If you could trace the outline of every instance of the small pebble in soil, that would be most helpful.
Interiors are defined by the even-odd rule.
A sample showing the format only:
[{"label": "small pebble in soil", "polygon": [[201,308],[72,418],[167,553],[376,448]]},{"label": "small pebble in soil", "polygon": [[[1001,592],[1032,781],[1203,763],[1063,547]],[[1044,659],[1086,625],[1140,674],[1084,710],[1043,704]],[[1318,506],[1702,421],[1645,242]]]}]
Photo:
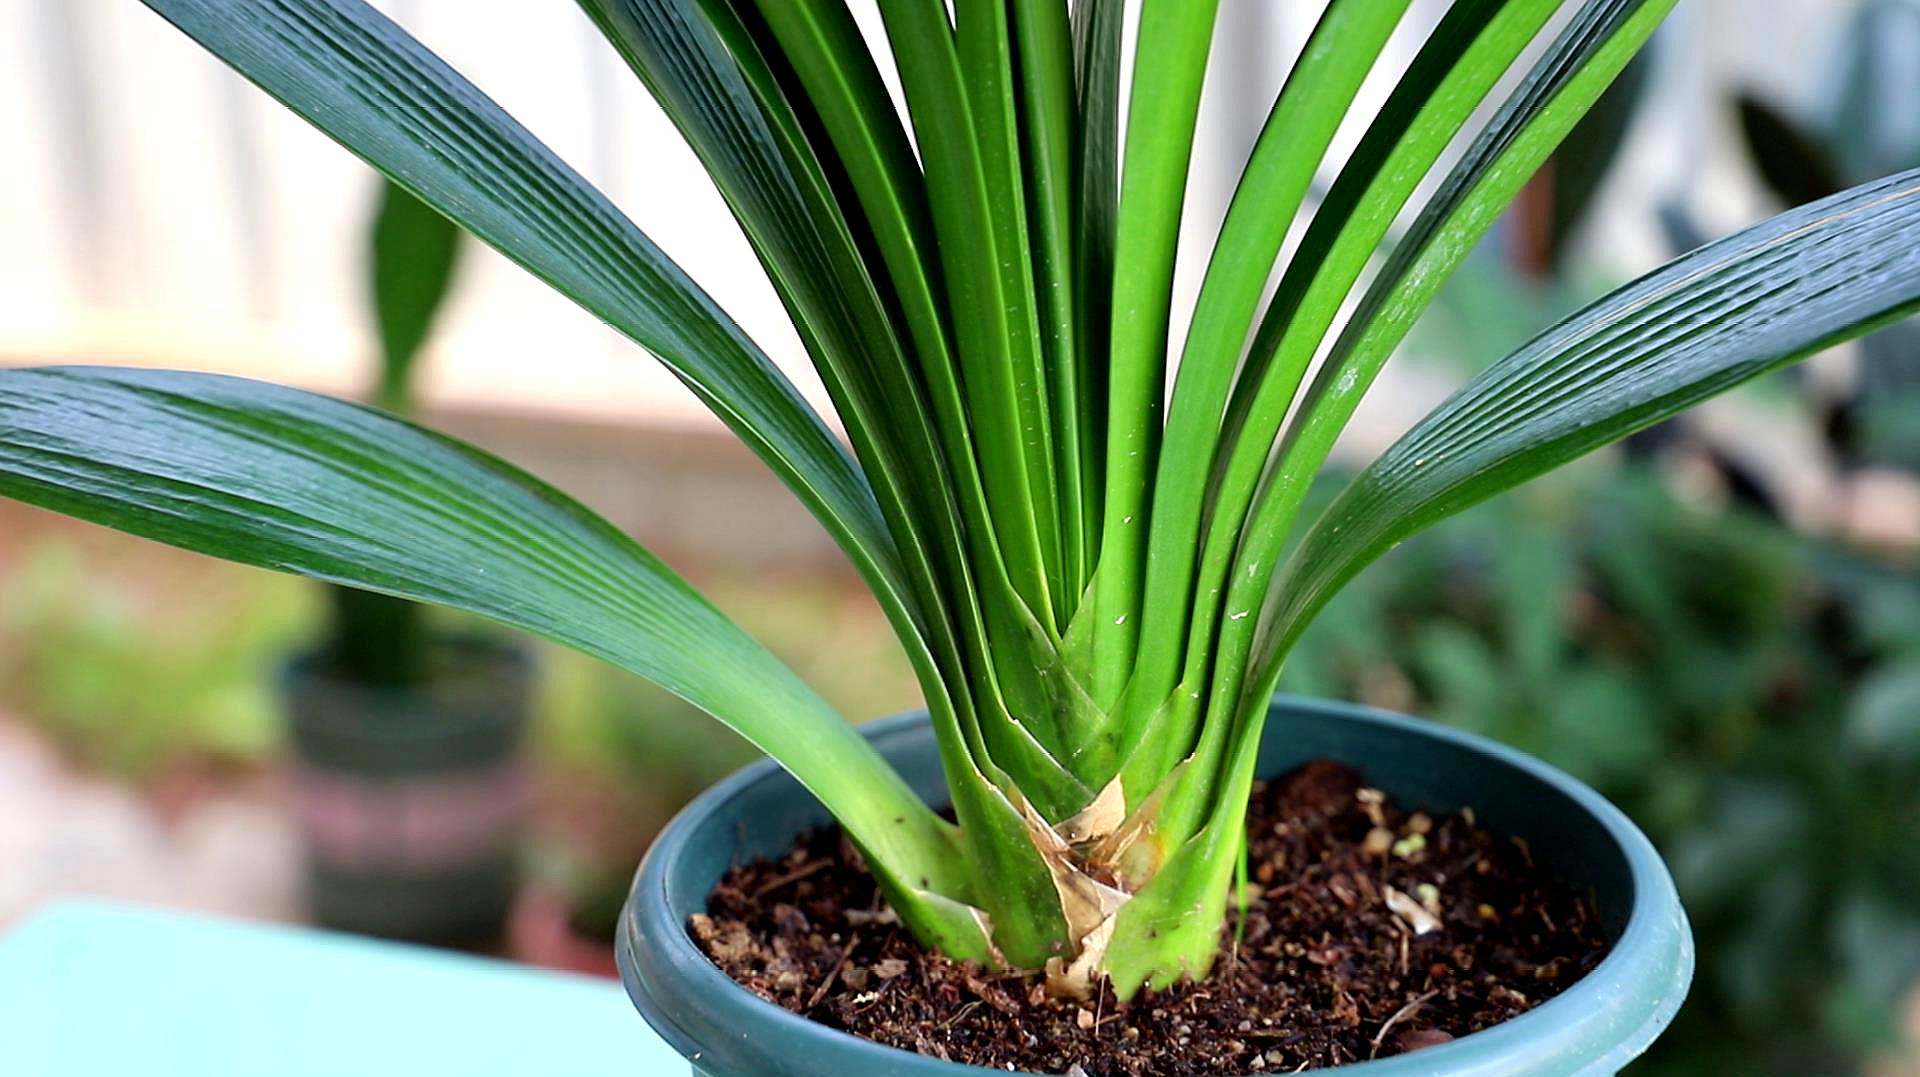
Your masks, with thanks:
[{"label": "small pebble in soil", "polygon": [[1581,895],[1538,870],[1526,845],[1480,830],[1470,811],[1438,816],[1402,808],[1341,764],[1318,762],[1255,790],[1248,817],[1251,894],[1243,926],[1230,916],[1212,977],[1120,1004],[1109,992],[1089,1003],[1049,998],[1042,975],[1000,972],[924,953],[884,906],[858,854],[832,829],[810,834],[784,860],[751,862],[730,872],[714,889],[707,914],[692,917],[689,931],[720,968],[759,995],[820,1023],[922,1054],[994,1069],[1095,1077],[1183,1077],[1294,1072],[1421,1050],[1506,1020],[1568,988],[1605,956],[1606,936]]}]

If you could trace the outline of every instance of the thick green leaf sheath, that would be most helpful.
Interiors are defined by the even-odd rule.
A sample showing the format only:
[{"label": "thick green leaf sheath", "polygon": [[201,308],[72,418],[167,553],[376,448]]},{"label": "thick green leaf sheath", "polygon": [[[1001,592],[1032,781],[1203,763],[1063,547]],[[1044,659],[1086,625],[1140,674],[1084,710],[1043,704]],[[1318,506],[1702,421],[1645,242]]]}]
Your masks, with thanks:
[{"label": "thick green leaf sheath", "polygon": [[969,880],[954,870],[954,837],[856,732],[805,684],[637,544],[560,492],[477,450],[369,409],[286,388],[213,375],[90,368],[0,370],[0,494],[170,544],[252,565],[470,611],[580,649],[647,678],[712,714],[783,762],[885,867],[896,871],[896,894],[911,905],[915,889],[968,901]]}]

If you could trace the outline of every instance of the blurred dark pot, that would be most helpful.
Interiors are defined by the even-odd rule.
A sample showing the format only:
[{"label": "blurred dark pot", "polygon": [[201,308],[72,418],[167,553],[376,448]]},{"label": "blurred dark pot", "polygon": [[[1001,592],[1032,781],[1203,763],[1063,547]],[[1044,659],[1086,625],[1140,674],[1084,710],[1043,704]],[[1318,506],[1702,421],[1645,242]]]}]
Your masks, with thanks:
[{"label": "blurred dark pot", "polygon": [[280,688],[292,745],[294,798],[304,845],[308,912],[322,926],[408,941],[455,946],[485,945],[501,939],[519,879],[519,846],[529,805],[529,773],[524,747],[531,709],[532,660],[526,647],[511,641],[461,635],[433,641],[427,681],[407,688],[369,686],[340,678],[320,653],[297,656],[281,670]]},{"label": "blurred dark pot", "polygon": [[[1276,700],[1261,750],[1259,774],[1275,777],[1313,759],[1330,759],[1352,765],[1402,803],[1445,812],[1470,804],[1484,826],[1528,840],[1536,858],[1569,881],[1591,890],[1599,916],[1616,931],[1614,948],[1599,966],[1563,994],[1499,1026],[1420,1052],[1341,1068],[1366,1077],[1429,1075],[1611,1075],[1646,1049],[1667,1025],[1686,994],[1694,963],[1691,933],[1669,874],[1651,844],[1626,817],[1597,794],[1554,768],[1494,742],[1414,720],[1341,703],[1283,698]],[[966,1077],[1001,1072],[946,1062],[879,1045],[805,1020],[750,993],[719,971],[693,943],[685,926],[723,873],[742,858],[784,855],[801,832],[829,821],[816,801],[771,761],[748,767],[696,800],[669,825],[639,868],[615,950],[629,995],[646,1020],[705,1077]],[[933,740],[923,714],[874,723],[866,732],[930,804],[946,800]]]}]

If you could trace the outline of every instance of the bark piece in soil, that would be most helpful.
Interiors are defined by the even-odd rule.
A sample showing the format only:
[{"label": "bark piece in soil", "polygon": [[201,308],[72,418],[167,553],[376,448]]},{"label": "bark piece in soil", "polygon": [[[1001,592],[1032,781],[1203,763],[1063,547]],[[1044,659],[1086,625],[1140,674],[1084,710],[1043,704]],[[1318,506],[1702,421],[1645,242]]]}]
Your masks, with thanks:
[{"label": "bark piece in soil", "polygon": [[[989,1068],[1092,1077],[1177,1077],[1294,1072],[1395,1055],[1443,1043],[1516,1016],[1572,985],[1604,957],[1609,942],[1583,896],[1537,869],[1525,844],[1483,831],[1468,812],[1436,817],[1405,809],[1364,786],[1358,771],[1318,761],[1255,789],[1248,816],[1251,897],[1237,943],[1238,913],[1221,928],[1221,952],[1212,977],[1119,1004],[1109,991],[1089,1005],[1047,997],[1040,973],[1004,973],[926,953],[886,909],[857,852],[833,828],[809,834],[783,860],[758,860],[730,871],[711,894],[708,913],[691,918],[690,933],[720,968],[756,994],[820,1023],[925,1055]],[[1405,908],[1414,900],[1438,926]]]}]

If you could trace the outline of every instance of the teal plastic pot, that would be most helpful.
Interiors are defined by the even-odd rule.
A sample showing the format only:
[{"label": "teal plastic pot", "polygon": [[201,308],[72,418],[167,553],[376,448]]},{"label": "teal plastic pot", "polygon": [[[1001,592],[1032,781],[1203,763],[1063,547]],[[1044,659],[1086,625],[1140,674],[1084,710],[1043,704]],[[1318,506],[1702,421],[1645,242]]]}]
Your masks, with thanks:
[{"label": "teal plastic pot", "polygon": [[[1613,950],[1592,972],[1559,996],[1506,1023],[1417,1053],[1339,1068],[1358,1077],[1612,1075],[1647,1048],[1671,1020],[1686,994],[1694,964],[1690,929],[1668,872],[1650,842],[1616,807],[1562,772],[1497,743],[1434,725],[1350,705],[1281,697],[1275,701],[1261,751],[1260,774],[1276,777],[1311,759],[1326,758],[1352,765],[1402,803],[1446,812],[1470,804],[1484,826],[1527,839],[1537,860],[1593,894],[1597,912],[1616,932]],[[691,941],[685,926],[722,874],[742,858],[785,854],[800,832],[828,821],[818,803],[784,772],[765,761],[747,768],[700,797],[669,824],[640,867],[620,928],[617,955],[627,991],[645,1019],[705,1077],[960,1077],[1001,1072],[936,1060],[877,1044],[811,1022],[752,995],[719,971]],[[925,715],[910,715],[870,725],[868,736],[931,804],[945,801],[935,747]]]},{"label": "teal plastic pot", "polygon": [[501,939],[520,880],[519,851],[529,807],[530,777],[525,745],[531,710],[533,662],[527,649],[515,640],[454,635],[432,641],[432,675],[422,684],[402,688],[366,685],[338,676],[318,652],[295,657],[282,668],[279,685],[290,738],[292,799],[300,827],[305,866],[305,905],[314,922],[330,928],[426,944],[481,947]]}]

